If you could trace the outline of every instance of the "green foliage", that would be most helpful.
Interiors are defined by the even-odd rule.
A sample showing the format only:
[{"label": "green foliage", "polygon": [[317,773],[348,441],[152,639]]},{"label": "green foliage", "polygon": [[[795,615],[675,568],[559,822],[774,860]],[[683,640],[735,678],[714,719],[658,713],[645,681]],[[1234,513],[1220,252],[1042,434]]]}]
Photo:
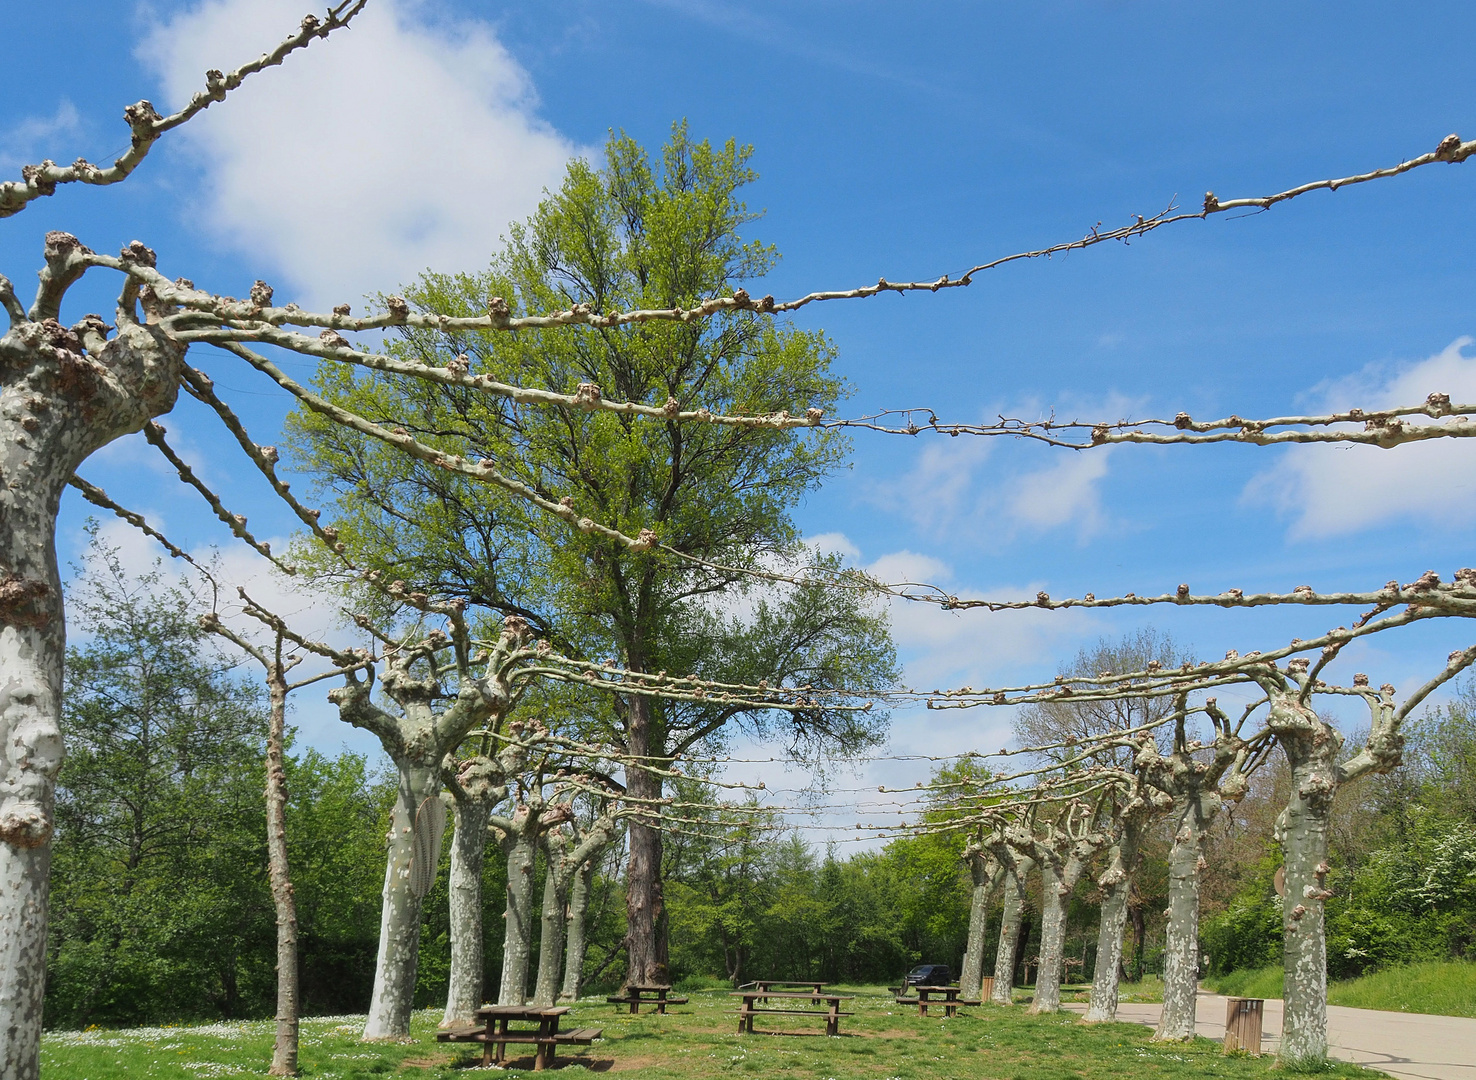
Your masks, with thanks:
[{"label": "green foliage", "polygon": [[[843,860],[830,851],[821,859],[797,835],[775,832],[773,817],[754,804],[732,804],[708,812],[711,825],[670,836],[666,845],[666,896],[670,911],[673,971],[688,976],[725,976],[732,984],[755,978],[822,979],[828,981],[894,981],[919,960],[960,965],[968,927],[969,877],[961,858],[965,838],[957,832],[894,839],[882,851],[857,853]],[[682,781],[675,792],[683,803],[715,805],[713,789],[695,781]],[[974,775],[968,763],[939,773],[940,779]],[[940,821],[957,811],[938,809],[927,813]],[[690,819],[697,811],[683,808],[681,813]]]},{"label": "green foliage", "polygon": [[[889,684],[896,666],[884,618],[859,594],[818,588],[766,595],[737,572],[680,561],[658,551],[638,555],[493,488],[432,466],[304,410],[289,423],[296,460],[337,496],[336,526],[355,561],[440,595],[465,599],[483,617],[518,612],[561,649],[597,659],[614,654],[636,669],[678,671],[735,681],[784,680],[870,692]],[[713,564],[745,569],[810,557],[790,516],[800,499],[843,463],[848,444],[837,431],[656,422],[600,411],[532,406],[419,379],[325,363],[316,378],[320,393],[388,427],[399,426],[446,453],[489,462],[529,490],[633,536],[650,527],[668,547]],[[514,314],[541,313],[587,303],[592,310],[668,308],[729,291],[768,272],[778,255],[739,233],[752,219],[741,190],[754,180],[749,148],[695,141],[677,124],[658,164],[625,135],[609,139],[601,169],[581,159],[481,274],[425,274],[405,295],[419,310],[455,315],[484,315],[490,297],[503,297]],[[752,312],[733,311],[705,320],[546,330],[535,334],[405,331],[388,349],[400,361],[441,366],[461,353],[487,379],[569,393],[590,382],[606,396],[661,406],[754,414],[832,410],[847,390],[830,368],[834,350],[822,335]],[[652,752],[721,741],[730,723],[789,740],[796,752],[859,749],[878,739],[884,717],[819,709],[781,720],[703,703],[655,705]],[[591,695],[582,705],[585,717],[617,736],[625,720],[608,701]]]},{"label": "green foliage", "polygon": [[[1328,1004],[1359,1008],[1454,1016],[1476,1017],[1476,964],[1468,961],[1426,961],[1392,966],[1357,978],[1330,982],[1328,988]],[[1283,973],[1279,964],[1258,969],[1238,970],[1206,981],[1217,993],[1246,997],[1281,998]]]},{"label": "green foliage", "polygon": [[90,576],[69,598],[74,621],[86,643],[69,651],[62,728],[69,752],[59,779],[46,1007],[48,1022],[80,1022],[91,1019],[135,1022],[163,1016],[240,1015],[272,980],[272,963],[249,947],[273,924],[265,884],[265,842],[260,784],[265,719],[258,692],[230,677],[227,663],[205,647],[195,622],[193,596],[165,582],[158,569],[130,581],[113,550],[95,543],[87,559]]}]

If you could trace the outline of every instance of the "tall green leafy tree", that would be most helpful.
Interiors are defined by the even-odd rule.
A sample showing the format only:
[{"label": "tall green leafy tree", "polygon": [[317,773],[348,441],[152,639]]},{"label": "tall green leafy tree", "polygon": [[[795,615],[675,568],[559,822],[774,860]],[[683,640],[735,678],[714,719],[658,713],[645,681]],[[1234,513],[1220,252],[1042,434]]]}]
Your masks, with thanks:
[{"label": "tall green leafy tree", "polygon": [[61,720],[68,750],[59,783],[48,1021],[139,1020],[201,1014],[242,1015],[272,978],[270,965],[255,947],[271,917],[263,882],[265,841],[259,783],[265,716],[258,692],[229,674],[230,665],[201,639],[194,597],[153,572],[134,578],[126,574],[115,551],[95,541],[68,606],[86,638],[67,658],[68,688]]},{"label": "tall green leafy tree", "polygon": [[[299,462],[336,492],[339,535],[355,561],[492,614],[519,614],[560,649],[646,671],[670,670],[754,683],[762,679],[875,692],[893,680],[894,654],[883,618],[855,593],[816,589],[756,594],[743,571],[805,557],[792,513],[805,494],[842,465],[849,446],[838,432],[643,421],[603,410],[533,408],[415,379],[324,364],[317,381],[323,395],[451,453],[488,460],[545,497],[633,536],[649,528],[668,549],[636,553],[453,474],[425,465],[305,412],[294,416],[290,436]],[[611,136],[600,168],[581,159],[481,274],[426,274],[405,295],[419,309],[451,315],[675,307],[750,285],[774,267],[777,253],[740,233],[754,219],[741,194],[754,179],[749,148],[695,141],[679,123],[656,163],[630,138]],[[430,365],[466,368],[505,382],[691,410],[751,414],[832,412],[847,388],[831,368],[834,350],[824,336],[748,310],[704,320],[466,335],[408,330],[390,347],[397,356]],[[702,745],[719,746],[734,726],[785,738],[795,754],[856,751],[880,738],[883,716],[817,707],[784,717],[706,703],[673,704],[637,697],[586,704],[589,722],[633,754],[665,760]],[[633,824],[626,890],[630,981],[658,982],[667,974],[660,831]],[[633,770],[627,788],[637,798],[661,797],[661,778]]]}]

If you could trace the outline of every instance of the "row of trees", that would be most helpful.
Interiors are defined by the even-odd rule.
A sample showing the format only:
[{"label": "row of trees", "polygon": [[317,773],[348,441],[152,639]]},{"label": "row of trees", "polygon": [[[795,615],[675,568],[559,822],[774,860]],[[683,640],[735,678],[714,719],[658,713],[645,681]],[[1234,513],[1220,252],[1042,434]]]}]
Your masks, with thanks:
[{"label": "row of trees", "polygon": [[[64,1025],[266,1015],[274,989],[272,923],[259,790],[267,714],[260,692],[211,647],[194,618],[196,599],[152,573],[133,581],[106,547],[97,547],[70,599],[87,643],[71,653],[66,735],[73,749],[61,785],[48,1023]],[[1162,917],[1184,864],[1172,814],[1145,821],[1135,842],[1080,852],[1067,896],[1031,873],[997,910],[1001,875],[976,872],[981,846],[968,829],[933,828],[960,820],[959,787],[991,778],[968,761],[933,776],[921,833],[892,840],[876,853],[818,854],[753,801],[724,804],[700,778],[675,781],[683,824],[668,823],[663,877],[669,884],[674,976],[819,978],[839,982],[885,982],[919,959],[960,965],[966,984],[993,971],[999,998],[1050,960],[1053,909],[1063,972],[1107,985],[1151,971],[1174,981],[1173,920]],[[1409,731],[1404,767],[1338,794],[1329,882],[1329,970],[1340,977],[1414,958],[1462,957],[1476,947],[1473,739],[1476,686],[1467,684],[1452,705],[1429,710]],[[512,839],[479,868],[479,888],[470,890],[487,965],[473,986],[455,986],[457,854],[452,847],[426,900],[414,999],[419,1007],[511,995],[574,996],[586,971],[607,987],[622,977],[622,885],[609,859],[578,862],[585,873],[560,883],[558,870],[575,864],[562,844],[546,849],[533,874],[507,874],[529,864],[529,845]],[[286,760],[304,1011],[338,1013],[366,1008],[373,983],[382,838],[397,786],[351,754],[333,760],[310,751]],[[1281,859],[1270,837],[1291,780],[1286,765],[1272,758],[1200,834],[1203,971],[1259,966],[1280,960],[1282,935],[1271,878]],[[1164,718],[1152,698],[1095,703],[1048,703],[1022,711],[1016,730],[1025,746],[1073,731],[1079,740]],[[1172,641],[1147,632],[1085,652],[1069,670],[1183,660]],[[561,914],[571,906],[590,911],[585,948],[571,943],[562,973]],[[1049,847],[1024,838],[1016,867],[1050,862]],[[457,777],[463,794],[478,787],[475,756]],[[1049,966],[1036,985],[1037,1008],[1053,990]],[[588,837],[596,821],[586,810],[579,834]],[[507,963],[509,940],[528,950]]]},{"label": "row of trees", "polygon": [[[147,526],[74,473],[96,449],[141,429],[237,538],[290,573],[305,569],[345,587],[372,645],[350,651],[307,640],[246,599],[245,610],[274,636],[269,678],[286,645],[321,654],[345,680],[333,695],[344,718],[377,734],[399,773],[382,901],[380,957],[366,1038],[403,1035],[414,990],[416,946],[448,768],[475,729],[506,742],[518,701],[540,682],[590,682],[609,696],[585,716],[626,771],[624,801],[633,806],[626,877],[627,955],[633,981],[666,976],[662,833],[654,816],[672,759],[720,743],[732,724],[789,737],[795,754],[862,749],[879,736],[880,715],[837,703],[894,681],[891,649],[870,600],[881,592],[956,608],[1363,603],[1371,609],[1353,628],[1181,677],[1147,671],[1080,684],[1089,700],[1158,695],[1213,715],[1227,748],[1242,730],[1187,695],[1223,683],[1254,683],[1267,695],[1267,729],[1230,755],[1276,740],[1291,758],[1293,782],[1286,815],[1288,1010],[1290,1056],[1318,1057],[1326,826],[1341,783],[1398,761],[1398,728],[1409,709],[1476,657],[1454,653],[1444,672],[1400,704],[1364,683],[1328,688],[1317,676],[1349,640],[1426,618],[1471,615],[1476,573],[1345,595],[1193,595],[984,602],[916,586],[886,586],[823,560],[808,566],[789,512],[843,457],[842,422],[825,420],[844,389],[829,370],[830,346],[774,317],[818,301],[965,286],[992,261],[951,279],[874,285],[778,302],[748,294],[774,253],[738,237],[749,215],[738,193],[752,178],[743,150],[692,142],[680,126],[657,168],[629,140],[612,139],[603,170],[579,164],[483,277],[425,279],[405,296],[385,296],[370,314],[304,312],[259,281],[246,299],[222,296],[159,272],[156,254],[139,240],[108,257],[61,231],[48,234],[36,300],[27,308],[0,277],[9,328],[1,338],[0,657],[7,675],[5,789],[0,801],[0,1020],[0,1074],[36,1074],[56,778],[61,762],[63,622],[53,536],[64,486]],[[317,545],[286,560],[259,540],[172,448],[155,418],[172,409],[182,389],[215,416]],[[349,24],[366,0],[345,0],[248,66],[207,74],[203,91],[171,117],[142,102],[126,111],[132,145],[112,166],[42,162],[0,187],[0,213],[12,216],[71,182],[102,186],[126,179],[160,137],[231,93],[249,76]],[[1129,424],[1088,424],[1090,447],[1118,441],[1353,441],[1380,445],[1472,434],[1464,424],[1412,425],[1407,417],[1462,418],[1475,410],[1436,393],[1424,404],[1380,413],[1199,423],[1181,415],[1168,435]],[[339,496],[337,523],[302,502],[277,473],[278,449],[257,443],[189,355],[209,344],[264,374],[299,401],[292,452]],[[1390,168],[1247,200],[1206,199],[1201,212],[1161,215],[1013,259],[1137,236],[1169,224],[1466,159],[1476,148],[1452,135],[1431,152]],[[1337,762],[1338,735],[1309,704],[1321,692],[1365,698],[1373,732],[1361,755]],[[123,279],[112,324],[92,314],[67,327],[59,321],[68,291],[86,274],[103,269]],[[947,707],[1042,702],[1063,687],[945,696]],[[324,361],[315,386],[301,386],[260,350],[267,345]],[[273,751],[273,863],[285,867],[282,771]],[[1093,834],[1081,809],[1064,821],[1030,821],[1080,844]],[[1062,441],[1059,426],[1009,423],[986,430]],[[293,917],[277,889],[281,957],[291,956]],[[387,329],[395,336],[384,352],[359,347],[348,335]],[[1188,743],[1163,757],[1165,774],[1197,766]],[[1172,798],[1201,817],[1205,793],[1190,783]],[[1066,887],[1069,867],[1038,850],[1033,857]],[[794,586],[759,598],[756,582]],[[1150,748],[1111,737],[1138,759]],[[1325,649],[1315,667],[1295,653]]]}]

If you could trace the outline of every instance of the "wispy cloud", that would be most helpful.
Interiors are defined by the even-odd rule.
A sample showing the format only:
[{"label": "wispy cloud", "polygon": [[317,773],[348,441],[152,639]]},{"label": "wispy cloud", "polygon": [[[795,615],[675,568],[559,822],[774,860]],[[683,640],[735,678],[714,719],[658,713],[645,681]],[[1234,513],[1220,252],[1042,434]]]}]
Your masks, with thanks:
[{"label": "wispy cloud", "polygon": [[[1084,541],[1115,525],[1101,495],[1101,486],[1110,473],[1111,447],[1080,454],[1051,449],[1044,468],[1021,468],[1023,462],[1041,460],[1031,453],[1040,447],[1022,447],[1023,453],[1001,448],[997,438],[964,436],[920,444],[910,469],[896,479],[872,484],[868,489],[869,500],[906,514],[920,531],[937,533],[960,530],[998,542],[1065,529]],[[1054,414],[1099,420],[1130,416],[1142,409],[1144,403],[1114,394],[1096,401],[1068,403],[1054,410]],[[1046,415],[1038,404],[1000,412],[1019,417]]]},{"label": "wispy cloud", "polygon": [[[75,136],[80,133],[82,127],[78,111],[69,99],[64,98],[59,102],[56,112],[50,116],[35,116],[22,119],[0,133],[0,166],[8,170],[23,164],[39,162],[42,157],[60,157],[64,154],[53,146],[60,136]],[[68,161],[75,155],[65,155]]]},{"label": "wispy cloud", "polygon": [[[1446,439],[1386,449],[1371,447],[1314,445],[1289,447],[1275,465],[1254,477],[1242,493],[1242,504],[1269,504],[1291,519],[1291,536],[1308,538],[1357,533],[1406,517],[1441,526],[1460,526],[1476,520],[1476,440]],[[1371,409],[1422,403],[1431,392],[1444,392],[1460,403],[1476,400],[1476,358],[1463,354],[1473,339],[1464,336],[1437,354],[1397,370],[1370,368],[1354,376],[1315,388],[1306,407],[1315,411],[1342,411],[1354,406]],[[1410,422],[1443,423],[1418,416]]]},{"label": "wispy cloud", "polygon": [[936,92],[938,85],[920,74],[901,71],[892,66],[814,40],[793,24],[781,21],[778,14],[783,8],[758,11],[754,6],[718,0],[646,0],[647,4],[699,21],[733,36],[794,56],[814,64],[886,82],[920,92]]}]

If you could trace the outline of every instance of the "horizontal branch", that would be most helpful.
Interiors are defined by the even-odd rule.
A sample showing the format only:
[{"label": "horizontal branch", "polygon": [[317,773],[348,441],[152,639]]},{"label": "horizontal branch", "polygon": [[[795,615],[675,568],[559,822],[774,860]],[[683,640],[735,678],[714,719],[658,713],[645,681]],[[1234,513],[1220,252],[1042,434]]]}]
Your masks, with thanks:
[{"label": "horizontal branch", "polygon": [[339,333],[402,327],[450,333],[545,329],[574,326],[608,329],[648,322],[692,322],[723,313],[746,312],[769,315],[787,313],[824,301],[867,298],[886,293],[931,292],[969,286],[977,274],[1012,262],[1049,257],[1111,241],[1126,242],[1167,225],[1242,208],[1264,209],[1315,190],[1331,190],[1397,175],[1434,162],[1459,163],[1476,153],[1476,141],[1464,142],[1450,134],[1434,150],[1389,167],[1347,177],[1315,181],[1268,196],[1222,201],[1208,192],[1200,211],[1177,213],[1173,205],[1150,217],[1136,216],[1128,224],[1104,231],[1099,224],[1078,239],[999,257],[972,266],[956,276],[945,274],[935,279],[897,282],[881,278],[876,284],[841,290],[815,291],[785,302],[769,296],[755,299],[740,287],[731,296],[706,298],[695,306],[598,312],[588,302],[546,314],[513,316],[505,297],[489,297],[486,316],[458,317],[414,312],[403,298],[389,297],[384,312],[355,319],[348,305],[341,305],[330,315],[308,312],[294,305],[271,307],[271,290],[260,283],[261,292],[250,300],[236,300],[182,287],[160,289],[162,299],[208,316],[213,323],[239,321],[242,329],[261,325],[314,327]]},{"label": "horizontal branch", "polygon": [[[1173,420],[1059,421],[1052,417],[1034,421],[1002,416],[992,423],[973,424],[944,421],[931,409],[888,410],[855,419],[829,421],[825,426],[858,428],[889,434],[916,435],[928,432],[953,436],[1013,437],[1029,439],[1062,448],[1079,449],[1122,444],[1181,445],[1236,443],[1264,446],[1299,444],[1367,445],[1386,449],[1435,439],[1476,437],[1476,404],[1452,403],[1448,394],[1433,391],[1423,404],[1376,410],[1357,408],[1330,414],[1247,419],[1236,415],[1212,421],[1196,421],[1182,411]],[[1444,419],[1444,423],[1409,423],[1405,417]],[[1361,423],[1361,428],[1337,427]]]}]

